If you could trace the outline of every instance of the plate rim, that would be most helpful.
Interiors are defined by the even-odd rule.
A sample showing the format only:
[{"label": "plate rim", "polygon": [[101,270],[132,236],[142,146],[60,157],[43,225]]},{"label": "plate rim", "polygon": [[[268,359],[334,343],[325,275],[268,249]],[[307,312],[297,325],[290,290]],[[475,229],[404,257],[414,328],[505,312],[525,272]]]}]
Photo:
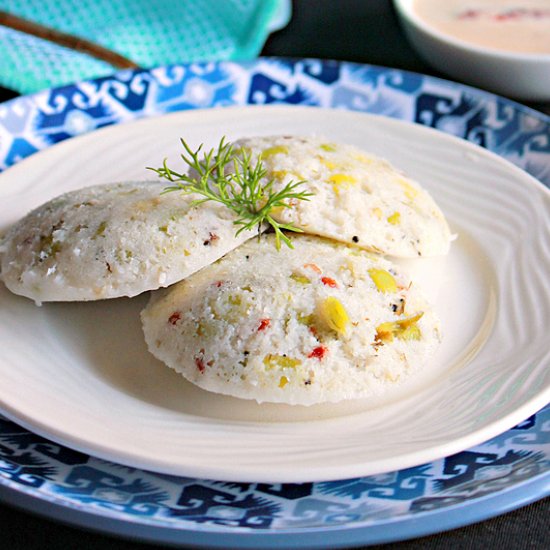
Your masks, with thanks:
[{"label": "plate rim", "polygon": [[258,548],[273,549],[288,548],[319,549],[344,548],[357,545],[386,544],[434,534],[459,528],[486,520],[530,504],[550,496],[550,470],[505,490],[444,508],[395,519],[390,518],[371,524],[346,525],[323,527],[245,530],[246,528],[206,529],[181,528],[114,517],[102,510],[92,509],[88,511],[68,504],[49,501],[40,494],[33,495],[31,491],[19,491],[6,485],[0,476],[0,501],[11,506],[66,525],[85,528],[100,533],[113,535],[148,543],[165,543],[175,547],[218,548],[236,547],[245,548]]}]

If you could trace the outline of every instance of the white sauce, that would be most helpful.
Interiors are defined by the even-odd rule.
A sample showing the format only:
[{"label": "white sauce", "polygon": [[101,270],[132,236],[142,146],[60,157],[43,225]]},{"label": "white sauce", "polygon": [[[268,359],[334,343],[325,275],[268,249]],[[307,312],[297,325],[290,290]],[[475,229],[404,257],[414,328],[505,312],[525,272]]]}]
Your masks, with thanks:
[{"label": "white sauce", "polygon": [[443,33],[460,40],[484,47],[520,53],[550,54],[550,0],[415,0],[413,7],[416,14],[426,23]]}]

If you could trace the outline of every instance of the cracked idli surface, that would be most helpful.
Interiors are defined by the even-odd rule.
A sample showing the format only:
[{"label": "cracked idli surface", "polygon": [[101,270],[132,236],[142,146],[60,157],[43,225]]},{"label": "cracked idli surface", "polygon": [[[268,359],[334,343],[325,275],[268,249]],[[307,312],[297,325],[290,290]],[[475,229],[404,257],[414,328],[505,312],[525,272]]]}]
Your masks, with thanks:
[{"label": "cracked idli surface", "polygon": [[292,236],[293,248],[276,249],[273,235],[263,235],[261,240],[252,239],[216,262],[170,288],[152,293],[151,300],[141,315],[146,342],[151,353],[193,383],[207,390],[257,401],[307,405],[378,395],[403,382],[424,366],[438,347],[440,339],[439,320],[419,289],[389,261],[358,248],[315,236]]},{"label": "cracked idli surface", "polygon": [[165,184],[153,182],[128,182],[88,187],[64,194],[35,209],[13,226],[0,242],[0,278],[12,292],[33,299],[38,303],[50,301],[84,301],[137,295],[145,291],[173,284],[216,260],[254,235],[255,231],[245,231],[236,237],[233,213],[221,205],[211,202],[196,206],[190,203],[198,197],[177,192],[162,194]]},{"label": "cracked idli surface", "polygon": [[250,152],[254,158],[261,157],[267,171],[266,180],[274,179],[276,189],[292,181],[303,181],[304,185],[300,188],[313,194],[308,201],[291,201],[291,207],[273,212],[272,216],[280,222],[293,224],[307,233],[319,235],[350,243],[381,254],[407,258],[443,255],[449,251],[451,234],[443,213],[428,193],[416,182],[384,160],[351,145],[333,143],[322,138],[293,136],[269,136],[241,139],[235,143]]}]

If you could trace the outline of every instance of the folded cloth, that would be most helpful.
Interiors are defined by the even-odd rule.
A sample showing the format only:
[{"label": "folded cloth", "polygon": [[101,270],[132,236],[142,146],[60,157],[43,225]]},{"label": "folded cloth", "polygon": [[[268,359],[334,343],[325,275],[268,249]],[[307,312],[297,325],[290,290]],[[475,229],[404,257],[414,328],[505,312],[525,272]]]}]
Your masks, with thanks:
[{"label": "folded cloth", "polygon": [[[269,33],[286,25],[290,16],[290,0],[14,0],[0,0],[0,76],[0,85],[24,94],[84,79],[105,76],[124,66],[117,61],[126,59],[141,67],[150,67],[184,62],[218,60],[248,60],[258,55]],[[46,40],[44,31],[53,30]]]}]

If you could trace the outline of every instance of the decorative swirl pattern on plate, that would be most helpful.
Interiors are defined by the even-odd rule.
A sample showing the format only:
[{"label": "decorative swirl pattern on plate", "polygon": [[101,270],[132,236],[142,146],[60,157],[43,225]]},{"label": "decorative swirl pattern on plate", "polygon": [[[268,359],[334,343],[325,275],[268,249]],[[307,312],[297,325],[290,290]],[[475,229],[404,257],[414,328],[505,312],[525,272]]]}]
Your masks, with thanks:
[{"label": "decorative swirl pattern on plate", "polygon": [[381,67],[331,61],[278,59],[274,58],[239,64],[228,62],[181,65],[157,68],[149,71],[123,71],[113,76],[63,87],[0,104],[0,168],[5,168],[37,151],[63,140],[104,126],[181,110],[251,104],[299,104],[363,111],[419,123],[468,140],[492,151],[518,165],[543,182],[550,183],[547,155],[550,151],[550,130],[546,116],[488,93],[435,78]]}]

